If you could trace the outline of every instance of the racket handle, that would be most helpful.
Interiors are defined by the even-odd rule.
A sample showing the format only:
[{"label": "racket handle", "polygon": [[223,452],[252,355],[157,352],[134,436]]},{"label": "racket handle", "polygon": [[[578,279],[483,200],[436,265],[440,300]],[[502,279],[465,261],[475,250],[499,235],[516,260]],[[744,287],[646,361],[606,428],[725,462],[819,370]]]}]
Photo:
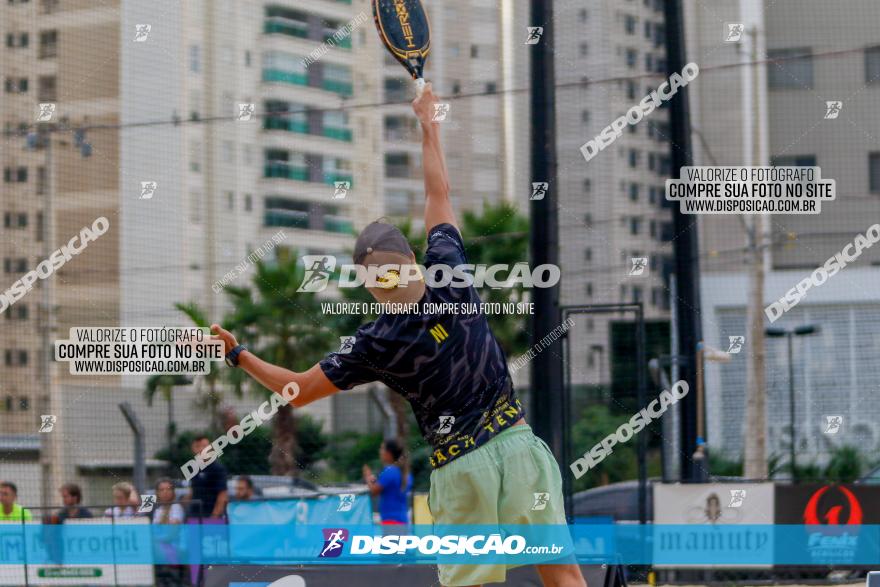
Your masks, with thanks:
[{"label": "racket handle", "polygon": [[421,96],[426,86],[426,82],[424,78],[418,78],[415,80],[417,96]]}]

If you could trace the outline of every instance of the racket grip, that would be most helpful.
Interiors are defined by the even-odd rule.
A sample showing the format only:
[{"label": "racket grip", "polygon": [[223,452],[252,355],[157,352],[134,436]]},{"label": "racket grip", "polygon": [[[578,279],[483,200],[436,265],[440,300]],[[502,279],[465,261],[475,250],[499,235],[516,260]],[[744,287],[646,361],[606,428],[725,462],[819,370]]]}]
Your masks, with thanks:
[{"label": "racket grip", "polygon": [[426,85],[426,83],[425,79],[420,77],[415,80],[417,96],[421,96],[423,92]]}]

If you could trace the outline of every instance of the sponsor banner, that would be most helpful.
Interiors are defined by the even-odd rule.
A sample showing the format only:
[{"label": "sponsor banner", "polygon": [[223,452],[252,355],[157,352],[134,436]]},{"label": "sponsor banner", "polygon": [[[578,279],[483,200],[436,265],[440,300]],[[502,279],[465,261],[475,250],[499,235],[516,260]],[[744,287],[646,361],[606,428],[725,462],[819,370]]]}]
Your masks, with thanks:
[{"label": "sponsor banner", "polygon": [[803,528],[803,532],[791,537],[806,555],[806,560],[787,561],[782,557],[777,564],[818,564],[855,565],[865,558],[863,553],[868,549],[879,549],[872,529],[880,522],[880,486],[803,484],[799,485],[778,485],[775,491],[777,506],[775,519],[777,524],[791,524]]},{"label": "sponsor banner", "polygon": [[[715,561],[712,565],[728,567],[734,566],[765,567],[772,565],[773,555],[771,537],[774,514],[774,485],[770,483],[716,483],[712,484],[657,484],[653,485],[654,521],[657,528],[653,549],[655,564],[662,566],[667,559],[669,565],[682,566],[680,554],[682,549],[694,551],[694,565],[705,566],[707,560]],[[705,545],[701,539],[702,530],[689,528],[681,535],[677,536],[667,533],[675,530],[679,526],[704,525],[709,529],[721,526],[749,526],[741,532],[735,529],[730,530],[732,535],[739,535],[735,542],[720,549],[710,542]],[[748,558],[753,562],[746,562],[738,557],[749,552],[756,543],[766,548],[765,557]],[[749,536],[749,529],[761,532],[761,536]],[[729,558],[727,552],[737,552]]]},{"label": "sponsor banner", "polygon": [[[575,561],[592,564],[633,564],[672,567],[766,567],[772,565],[827,565],[880,566],[880,525],[825,526],[819,538],[814,538],[817,526],[736,524],[618,525],[583,524],[566,526],[362,526],[294,525],[180,525],[181,540],[176,544],[167,543],[167,526],[141,525],[120,530],[119,525],[101,524],[82,526],[0,525],[0,569],[59,566],[55,551],[60,548],[83,568],[111,565],[185,564],[190,565],[397,565],[484,564],[530,565]],[[821,560],[815,556],[818,547],[824,547]],[[242,545],[244,536],[253,544]],[[839,541],[822,540],[827,535]]]}]

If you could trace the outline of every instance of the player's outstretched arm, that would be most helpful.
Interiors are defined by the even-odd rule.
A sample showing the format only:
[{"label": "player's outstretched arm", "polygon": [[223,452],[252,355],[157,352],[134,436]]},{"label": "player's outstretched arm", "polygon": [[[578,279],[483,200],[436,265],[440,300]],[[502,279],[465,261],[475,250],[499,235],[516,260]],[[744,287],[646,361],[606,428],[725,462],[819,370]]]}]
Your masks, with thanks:
[{"label": "player's outstretched arm", "polygon": [[449,182],[445,159],[440,140],[439,123],[434,121],[435,106],[437,99],[432,90],[432,85],[428,83],[421,94],[413,101],[413,109],[421,124],[423,132],[423,170],[426,196],[425,213],[425,230],[429,231],[438,224],[447,223],[457,227],[455,216],[449,196]]},{"label": "player's outstretched arm", "polygon": [[[299,392],[296,397],[291,403],[296,407],[301,407],[319,399],[327,397],[340,390],[327,378],[318,364],[317,364],[301,374],[282,367],[264,361],[246,349],[238,356],[239,366],[266,388],[276,393],[281,393],[285,386],[292,382],[298,386]],[[238,343],[233,335],[215,323],[210,329],[216,338],[224,341],[225,353],[229,353]]]}]

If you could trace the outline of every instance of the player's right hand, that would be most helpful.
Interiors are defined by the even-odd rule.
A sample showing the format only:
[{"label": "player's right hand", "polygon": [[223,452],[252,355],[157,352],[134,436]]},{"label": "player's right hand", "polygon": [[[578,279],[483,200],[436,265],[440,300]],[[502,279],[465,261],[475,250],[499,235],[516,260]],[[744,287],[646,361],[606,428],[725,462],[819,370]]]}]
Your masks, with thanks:
[{"label": "player's right hand", "polygon": [[434,105],[438,100],[437,96],[433,93],[432,84],[428,82],[421,94],[414,100],[412,104],[415,114],[423,125],[429,125],[433,122],[434,112],[435,110]]},{"label": "player's right hand", "polygon": [[217,324],[211,324],[211,332],[213,333],[212,340],[222,340],[224,343],[224,354],[227,354],[233,350],[238,344],[236,338],[228,331],[224,329]]}]

